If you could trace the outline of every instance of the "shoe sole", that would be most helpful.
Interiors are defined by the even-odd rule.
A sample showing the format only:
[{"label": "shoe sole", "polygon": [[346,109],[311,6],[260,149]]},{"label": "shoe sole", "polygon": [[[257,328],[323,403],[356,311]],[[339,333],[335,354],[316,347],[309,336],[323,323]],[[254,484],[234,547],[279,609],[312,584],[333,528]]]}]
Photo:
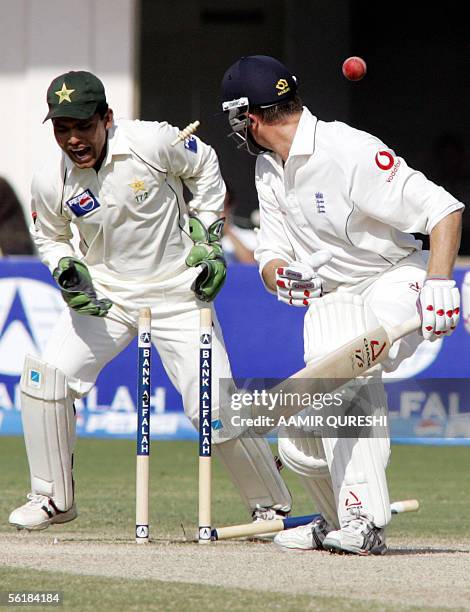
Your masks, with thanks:
[{"label": "shoe sole", "polygon": [[9,523],[11,526],[16,527],[17,530],[36,531],[41,531],[47,529],[50,525],[57,524],[62,524],[73,521],[79,515],[76,509],[72,512],[71,510],[63,513],[58,514],[51,519],[48,519],[44,522],[34,526],[26,526],[22,524],[14,523]]},{"label": "shoe sole", "polygon": [[324,549],[334,553],[341,554],[354,554],[360,556],[367,556],[371,555],[380,556],[386,554],[387,550],[386,544],[380,548],[375,551],[365,551],[361,549],[354,549],[340,546],[340,545],[332,542],[330,543],[325,543],[324,541],[323,545]]},{"label": "shoe sole", "polygon": [[319,551],[321,552],[324,549],[316,548],[310,548],[290,547],[274,543],[277,549],[278,549],[283,552],[304,553]]},{"label": "shoe sole", "polygon": [[324,550],[322,546],[315,545],[303,546],[289,545],[286,543],[282,543],[275,540],[274,541],[275,546],[285,551],[298,551],[302,552],[307,551],[315,551],[313,550],[319,551]]}]

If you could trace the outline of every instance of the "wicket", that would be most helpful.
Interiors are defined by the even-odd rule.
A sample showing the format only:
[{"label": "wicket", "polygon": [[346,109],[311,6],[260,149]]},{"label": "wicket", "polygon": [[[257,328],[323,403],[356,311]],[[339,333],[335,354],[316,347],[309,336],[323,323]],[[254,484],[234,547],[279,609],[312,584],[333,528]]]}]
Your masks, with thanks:
[{"label": "wicket", "polygon": [[137,440],[136,473],[136,520],[135,535],[137,543],[149,543],[149,465],[150,443],[150,403],[151,389],[150,385],[151,371],[151,309],[147,307],[139,310],[138,327],[138,386],[137,409]]},{"label": "wicket", "polygon": [[[308,523],[321,515],[311,515],[223,527],[211,529],[211,496],[212,416],[212,313],[210,308],[205,307],[200,310],[199,353],[199,489],[198,542],[202,544],[213,541],[241,537],[250,537],[259,533],[280,531]],[[137,543],[149,543],[149,466],[150,444],[151,350],[151,310],[147,307],[139,310],[138,325],[138,378],[137,423],[136,490],[136,520],[135,537]],[[420,508],[418,500],[406,500],[391,503],[391,514],[416,511]]]},{"label": "wicket", "polygon": [[200,352],[199,375],[200,388],[199,395],[199,517],[198,540],[200,544],[211,542],[211,456],[212,450],[211,427],[212,400],[211,396],[212,388],[212,317],[211,308],[202,308],[200,312]]}]

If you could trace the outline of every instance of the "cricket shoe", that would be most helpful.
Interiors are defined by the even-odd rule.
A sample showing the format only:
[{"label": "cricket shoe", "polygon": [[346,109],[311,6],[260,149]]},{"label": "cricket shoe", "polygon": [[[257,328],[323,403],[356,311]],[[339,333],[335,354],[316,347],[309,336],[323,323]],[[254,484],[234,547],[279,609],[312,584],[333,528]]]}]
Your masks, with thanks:
[{"label": "cricket shoe", "polygon": [[341,529],[329,532],[323,542],[324,549],[336,552],[343,552],[361,555],[381,555],[385,554],[387,550],[384,529],[376,527],[372,521],[372,516],[364,512],[359,508],[355,508],[350,511],[351,516],[347,519],[346,523]]},{"label": "cricket shoe", "polygon": [[[253,522],[255,523],[265,521],[271,521],[279,519],[285,519],[289,514],[288,510],[287,512],[269,507],[268,508],[257,505],[256,509],[252,513]],[[254,535],[252,539],[267,540],[272,541],[274,537],[277,532],[278,531],[262,533]]]},{"label": "cricket shoe", "polygon": [[323,543],[328,533],[331,532],[331,527],[324,517],[320,517],[315,520],[305,525],[279,532],[274,538],[274,543],[284,550],[323,550]]},{"label": "cricket shoe", "polygon": [[75,503],[67,511],[61,511],[57,509],[52,499],[46,496],[31,493],[27,495],[28,502],[13,511],[9,517],[9,523],[18,529],[35,530],[43,530],[53,524],[65,523],[74,520],[78,515]]}]

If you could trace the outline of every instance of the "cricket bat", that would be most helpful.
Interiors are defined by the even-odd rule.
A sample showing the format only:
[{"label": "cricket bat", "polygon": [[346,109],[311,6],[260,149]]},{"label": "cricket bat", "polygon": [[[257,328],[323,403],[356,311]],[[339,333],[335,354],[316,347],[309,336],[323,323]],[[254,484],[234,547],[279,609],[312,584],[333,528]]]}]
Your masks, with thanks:
[{"label": "cricket bat", "polygon": [[[268,412],[262,412],[257,406],[251,405],[248,410],[249,416],[253,419],[261,414],[266,415],[266,422],[255,425],[253,429],[258,434],[265,434],[277,426],[267,422],[270,418],[272,423],[277,423],[280,416],[287,417],[293,416],[306,407],[295,401],[295,396],[302,392],[312,395],[316,393],[331,393],[350,380],[367,373],[370,369],[384,361],[388,356],[391,347],[395,341],[419,329],[421,325],[421,317],[418,314],[401,324],[393,327],[380,326],[370,330],[358,336],[321,359],[305,367],[268,391],[272,397],[277,393],[282,394],[283,400],[282,405],[276,405]],[[290,400],[289,395],[294,398]]]},{"label": "cricket bat", "polygon": [[421,328],[421,318],[417,313],[415,316],[401,324],[390,328],[380,326],[364,333],[329,354],[319,363],[315,363],[307,366],[292,376],[293,379],[304,378],[324,378],[349,380],[362,375],[374,366],[383,362],[388,356],[391,347],[395,341]]}]

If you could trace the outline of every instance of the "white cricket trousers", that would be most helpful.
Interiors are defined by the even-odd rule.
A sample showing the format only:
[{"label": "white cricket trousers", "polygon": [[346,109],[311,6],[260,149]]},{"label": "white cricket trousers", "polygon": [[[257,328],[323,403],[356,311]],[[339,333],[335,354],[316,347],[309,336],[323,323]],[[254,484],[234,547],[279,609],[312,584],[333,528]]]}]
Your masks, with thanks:
[{"label": "white cricket trousers", "polygon": [[[185,413],[194,425],[198,426],[199,362],[199,310],[208,305],[197,300],[190,287],[196,271],[188,269],[169,280],[145,286],[145,290],[135,291],[131,299],[128,292],[111,292],[108,286],[94,283],[100,298],[103,294],[113,301],[113,306],[105,318],[79,314],[68,308],[61,315],[44,351],[42,358],[62,371],[66,376],[71,390],[76,397],[82,397],[90,391],[103,367],[124,349],[136,336],[139,309],[148,305],[152,310],[152,342],[157,350],[171,382],[182,395]],[[212,305],[214,327],[212,359],[213,363],[213,405],[218,407],[219,378],[231,378],[231,371],[220,327]]]}]

